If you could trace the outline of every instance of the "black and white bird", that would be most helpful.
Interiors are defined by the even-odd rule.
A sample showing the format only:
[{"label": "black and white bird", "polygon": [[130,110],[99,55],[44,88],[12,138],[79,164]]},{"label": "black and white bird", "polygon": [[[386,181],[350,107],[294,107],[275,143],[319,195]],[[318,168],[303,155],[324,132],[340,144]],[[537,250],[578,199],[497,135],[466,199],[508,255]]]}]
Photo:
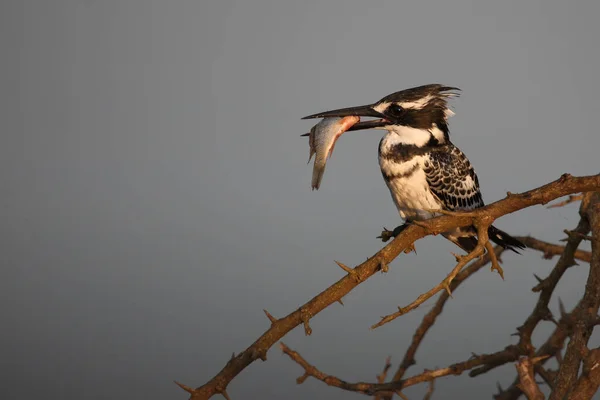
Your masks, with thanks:
[{"label": "black and white bird", "polygon": [[[373,120],[363,120],[351,127],[349,131],[367,129],[380,129],[388,131],[379,144],[379,163],[382,174],[401,217],[407,222],[393,231],[394,237],[410,222],[432,218],[437,215],[433,210],[461,211],[470,210],[484,206],[477,176],[467,157],[450,141],[448,118],[455,114],[448,108],[447,99],[458,95],[459,89],[436,84],[430,84],[393,93],[370,105],[346,108],[313,114],[302,119],[353,116],[377,118]],[[477,244],[475,227],[466,227],[443,233],[445,237],[467,252],[472,251]],[[491,241],[515,252],[526,247],[523,243],[491,225],[488,232]]]}]

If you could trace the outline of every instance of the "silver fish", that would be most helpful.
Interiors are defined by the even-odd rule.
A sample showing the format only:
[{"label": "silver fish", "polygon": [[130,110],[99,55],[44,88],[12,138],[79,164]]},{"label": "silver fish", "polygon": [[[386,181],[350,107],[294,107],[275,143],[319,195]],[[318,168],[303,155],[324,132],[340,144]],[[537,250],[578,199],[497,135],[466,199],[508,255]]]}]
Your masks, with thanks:
[{"label": "silver fish", "polygon": [[320,185],[325,169],[327,159],[331,156],[336,142],[341,135],[354,125],[360,121],[360,118],[356,116],[348,116],[341,118],[337,117],[325,118],[313,127],[310,132],[303,135],[309,137],[309,162],[316,153],[313,169],[312,182],[312,189],[319,189]]}]

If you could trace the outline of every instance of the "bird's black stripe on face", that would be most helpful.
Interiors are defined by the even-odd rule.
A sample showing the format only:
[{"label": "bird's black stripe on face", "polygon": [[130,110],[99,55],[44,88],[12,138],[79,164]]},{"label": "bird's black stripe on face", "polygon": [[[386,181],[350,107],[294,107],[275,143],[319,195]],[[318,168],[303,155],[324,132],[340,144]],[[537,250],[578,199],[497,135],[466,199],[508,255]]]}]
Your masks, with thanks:
[{"label": "bird's black stripe on face", "polygon": [[447,104],[445,99],[441,98],[434,98],[419,109],[412,109],[410,108],[399,111],[392,104],[384,114],[393,122],[403,126],[408,126],[416,129],[427,130],[432,128],[434,124],[443,132],[447,142],[449,139],[449,131],[446,119],[446,110]]},{"label": "bird's black stripe on face", "polygon": [[445,121],[444,109],[434,106],[431,101],[421,109],[406,109],[402,114],[398,116],[397,122],[402,125],[425,130],[430,129],[433,124],[443,122]]}]

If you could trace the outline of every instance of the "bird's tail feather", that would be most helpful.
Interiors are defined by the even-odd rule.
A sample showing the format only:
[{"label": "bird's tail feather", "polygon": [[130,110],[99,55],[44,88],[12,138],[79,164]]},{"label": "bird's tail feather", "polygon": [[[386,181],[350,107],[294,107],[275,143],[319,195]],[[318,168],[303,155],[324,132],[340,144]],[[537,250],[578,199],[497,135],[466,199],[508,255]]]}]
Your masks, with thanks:
[{"label": "bird's tail feather", "polygon": [[488,230],[488,235],[490,240],[495,243],[520,255],[520,253],[517,249],[521,250],[526,248],[526,245],[517,239],[491,225]]},{"label": "bird's tail feather", "polygon": [[[474,250],[478,243],[478,241],[475,228],[471,226],[472,227],[462,228],[451,233],[442,234],[447,238],[453,242],[468,253]],[[493,226],[490,226],[488,230],[488,235],[490,240],[506,249],[511,250],[518,254],[520,254],[519,250],[527,248],[521,241],[500,230]]]}]

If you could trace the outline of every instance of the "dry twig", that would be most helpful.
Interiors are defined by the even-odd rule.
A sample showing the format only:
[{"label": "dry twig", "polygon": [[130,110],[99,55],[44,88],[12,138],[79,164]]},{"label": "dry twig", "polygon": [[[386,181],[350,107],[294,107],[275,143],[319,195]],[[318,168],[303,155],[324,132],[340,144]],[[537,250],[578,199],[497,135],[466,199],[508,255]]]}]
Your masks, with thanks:
[{"label": "dry twig", "polygon": [[[554,244],[539,240],[530,236],[517,236],[516,238],[526,245],[529,249],[533,249],[538,250],[542,252],[545,259],[551,259],[555,256],[560,255],[564,252],[565,246],[559,245]],[[577,249],[573,255],[574,258],[589,263],[591,260],[591,252],[583,250]]]},{"label": "dry twig", "polygon": [[399,394],[401,389],[425,382],[430,382],[441,377],[451,375],[459,375],[466,371],[478,366],[485,365],[491,363],[505,363],[517,360],[520,355],[515,346],[508,346],[504,349],[495,353],[475,356],[466,361],[453,364],[447,367],[433,370],[425,370],[423,373],[412,376],[403,380],[380,384],[375,382],[347,382],[335,376],[324,373],[304,359],[301,355],[284,344],[280,342],[280,346],[283,352],[304,369],[303,375],[297,379],[297,383],[303,383],[308,377],[312,377],[325,383],[330,386],[332,386],[349,391],[372,395],[379,393],[385,396],[390,396],[394,394]]},{"label": "dry twig", "polygon": [[553,204],[547,206],[547,208],[556,208],[565,206],[571,203],[579,201],[583,198],[583,194],[578,194],[576,195],[569,195],[569,196],[566,200]]},{"label": "dry twig", "polygon": [[[448,275],[441,282],[431,289],[417,297],[415,300],[405,307],[398,307],[398,311],[383,317],[379,322],[371,326],[371,330],[377,328],[399,317],[416,308],[440,291],[445,290],[450,297],[452,294],[450,286],[453,280],[463,268],[467,264],[474,259],[484,254],[484,248],[489,245],[490,247],[487,230],[492,221],[485,222],[478,220],[475,224],[477,225],[478,233],[478,244],[467,256],[456,256],[458,263]],[[493,249],[488,253],[493,264],[493,269],[497,269],[502,277],[502,271],[495,256]]]},{"label": "dry twig", "polygon": [[423,400],[430,400],[432,397],[435,387],[434,382],[436,381],[432,380],[429,382],[429,386],[427,391],[425,395]]},{"label": "dry twig", "polygon": [[[388,372],[391,367],[391,358],[392,357],[388,356],[385,363],[384,368],[381,374],[377,375],[377,382],[380,384],[384,383],[386,379],[387,375]],[[381,395],[379,394],[374,395],[374,400],[379,400],[381,399]]]}]

